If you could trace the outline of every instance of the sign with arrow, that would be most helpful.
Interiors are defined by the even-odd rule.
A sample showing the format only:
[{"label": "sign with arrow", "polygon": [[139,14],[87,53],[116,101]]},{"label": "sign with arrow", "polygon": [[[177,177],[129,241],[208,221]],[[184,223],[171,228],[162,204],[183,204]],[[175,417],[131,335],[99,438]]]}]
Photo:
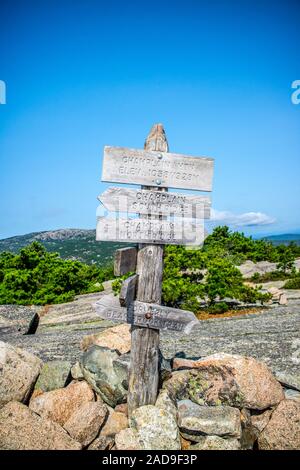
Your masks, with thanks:
[{"label": "sign with arrow", "polygon": [[211,202],[209,197],[205,196],[199,196],[187,195],[183,193],[178,193],[162,192],[147,190],[139,190],[117,187],[110,187],[97,197],[107,210],[117,212],[123,212],[150,215],[173,215],[187,218],[208,219],[210,216],[210,210]]},{"label": "sign with arrow", "polygon": [[167,244],[200,245],[204,242],[205,234],[204,227],[202,223],[194,221],[190,219],[182,219],[171,221],[167,220],[147,219],[143,219],[135,218],[131,219],[119,218],[114,219],[107,217],[99,217],[97,222],[96,233],[96,241],[103,241],[129,242],[140,243]]},{"label": "sign with arrow", "polygon": [[103,296],[100,300],[95,303],[94,307],[99,316],[104,319],[119,322],[126,322],[140,327],[181,332],[188,334],[198,322],[197,318],[192,312],[163,306],[160,305],[137,301],[132,302],[127,308],[120,306],[119,299],[112,294],[108,294]]},{"label": "sign with arrow", "polygon": [[184,334],[189,334],[194,326],[199,323],[193,312],[162,306],[158,304],[150,304],[145,302],[135,301],[134,304],[134,325],[162,330],[171,330],[186,333]]}]

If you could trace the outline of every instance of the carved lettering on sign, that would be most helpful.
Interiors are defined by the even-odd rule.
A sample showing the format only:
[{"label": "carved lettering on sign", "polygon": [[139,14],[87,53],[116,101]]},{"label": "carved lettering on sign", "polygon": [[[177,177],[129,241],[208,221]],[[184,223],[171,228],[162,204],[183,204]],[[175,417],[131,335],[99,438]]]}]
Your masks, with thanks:
[{"label": "carved lettering on sign", "polygon": [[100,300],[93,304],[97,314],[102,318],[108,320],[120,322],[125,322],[132,323],[133,313],[132,309],[127,311],[126,307],[121,307],[119,301],[118,297],[117,297],[112,294],[104,295]]},{"label": "carved lettering on sign", "polygon": [[162,192],[147,190],[137,190],[115,187],[111,187],[98,197],[98,198],[108,211],[135,213],[139,214],[160,215],[174,215],[189,218],[206,219],[210,217],[210,208],[211,202],[208,196],[194,196],[178,193]]},{"label": "carved lettering on sign", "polygon": [[203,223],[198,223],[189,219],[183,219],[171,221],[166,220],[132,219],[112,219],[105,217],[99,217],[97,222],[96,235],[96,240],[101,241],[111,241],[143,243],[165,244],[199,245],[204,242],[205,234]]},{"label": "carved lettering on sign", "polygon": [[153,304],[137,301],[135,301],[129,305],[127,309],[119,305],[118,298],[110,294],[109,295],[105,295],[93,305],[98,315],[104,319],[119,322],[126,322],[137,326],[162,330],[169,330],[181,332],[186,334],[190,333],[193,327],[199,322],[193,313],[189,311],[165,307],[157,304]]},{"label": "carved lettering on sign", "polygon": [[149,304],[144,302],[136,301],[134,303],[134,324],[140,326],[163,330],[171,330],[180,332],[189,333],[193,327],[193,326],[199,322],[192,312],[163,306],[156,304]]},{"label": "carved lettering on sign", "polygon": [[191,189],[203,191],[212,191],[213,159],[205,157],[192,157],[183,155],[164,152],[150,151],[116,147],[110,147],[106,146],[104,149],[104,156],[102,174],[102,181],[147,185],[152,186]]}]

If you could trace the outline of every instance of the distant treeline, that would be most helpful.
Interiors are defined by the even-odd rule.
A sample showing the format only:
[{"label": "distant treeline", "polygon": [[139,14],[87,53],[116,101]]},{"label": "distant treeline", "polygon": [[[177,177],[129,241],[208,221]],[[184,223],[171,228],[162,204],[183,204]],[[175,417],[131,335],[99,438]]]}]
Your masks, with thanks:
[{"label": "distant treeline", "polygon": [[[226,305],[215,307],[217,300],[230,297],[250,302],[267,300],[268,296],[244,284],[241,273],[236,266],[248,259],[256,262],[264,260],[277,263],[278,270],[283,273],[293,272],[293,262],[296,257],[300,257],[300,247],[293,243],[286,245],[275,245],[265,240],[256,240],[239,232],[231,232],[227,226],[216,227],[212,234],[207,237],[202,248],[196,249],[188,249],[183,246],[165,246],[163,285],[163,302],[168,305],[197,311],[203,299],[207,301],[212,309],[225,309]],[[102,282],[114,278],[112,262],[106,267],[90,265],[75,260],[64,260],[56,253],[48,252],[41,243],[35,241],[16,254],[9,252],[0,252],[0,304],[20,304],[27,305],[34,304],[41,305],[71,301],[78,294],[97,292],[103,290]],[[115,285],[120,287],[120,280]]]}]

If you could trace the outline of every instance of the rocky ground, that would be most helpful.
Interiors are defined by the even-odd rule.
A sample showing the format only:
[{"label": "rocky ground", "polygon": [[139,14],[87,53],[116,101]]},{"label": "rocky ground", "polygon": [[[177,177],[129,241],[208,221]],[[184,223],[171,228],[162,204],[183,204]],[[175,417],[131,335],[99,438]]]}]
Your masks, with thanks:
[{"label": "rocky ground", "polygon": [[[194,360],[174,358],[171,365],[163,365],[161,373],[161,387],[156,404],[138,407],[129,418],[126,403],[128,383],[128,354],[122,354],[117,350],[104,346],[84,344],[88,349],[74,365],[67,361],[54,361],[43,363],[38,357],[4,342],[0,342],[0,449],[31,450],[45,449],[92,450],[226,450],[258,449],[269,450],[300,449],[300,392],[283,389],[266,365],[252,358],[221,353]],[[116,339],[125,351],[128,334],[122,325],[115,328],[113,334],[100,333],[93,339],[100,344],[103,337],[105,343],[114,347]]]},{"label": "rocky ground", "polygon": [[[96,301],[105,294],[101,293],[78,296],[74,302],[44,307],[0,306],[0,340],[6,341],[13,345],[21,347],[35,354],[44,361],[57,360],[66,360],[75,361],[81,356],[80,342],[84,336],[101,331],[115,325],[111,322],[103,320],[97,316],[91,304]],[[20,318],[27,318],[22,324],[34,324],[36,328],[31,328],[31,334],[24,334],[26,331],[26,326],[20,329],[19,324]],[[104,293],[112,292],[108,286]]]},{"label": "rocky ground", "polygon": [[[115,325],[96,316],[92,306],[104,293],[81,296],[71,303],[46,307],[34,307],[0,306],[0,449],[88,449],[92,450],[115,449],[267,449],[300,449],[300,291],[284,291],[280,283],[271,283],[287,296],[287,305],[273,305],[262,313],[199,322],[190,335],[162,333],[161,348],[164,358],[161,373],[162,386],[156,404],[141,407],[128,419],[126,405],[130,343],[129,325]],[[108,282],[105,293],[112,291]]]},{"label": "rocky ground", "polygon": [[[190,335],[162,332],[161,337],[161,348],[165,358],[170,358],[176,355],[182,355],[191,358],[204,356],[218,352],[232,353],[250,356],[262,361],[270,367],[278,379],[284,383],[300,390],[300,291],[285,290],[281,288],[280,292],[287,297],[287,304],[283,306],[275,304],[261,313],[244,315],[230,318],[214,318],[200,322]],[[111,292],[110,283],[107,282],[105,292],[94,294],[79,296],[74,302],[46,307],[0,306],[0,339],[13,345],[23,348],[39,357],[44,361],[59,360],[66,360],[74,362],[80,358],[82,354],[81,344],[84,338],[113,327],[113,323],[99,318],[91,305],[105,294]],[[265,283],[265,288],[282,286],[282,280],[270,283]]]},{"label": "rocky ground", "polygon": [[238,317],[201,321],[188,336],[175,333],[162,335],[162,351],[165,357],[171,357],[177,354],[188,357],[196,357],[209,355],[219,351],[250,356],[262,361],[269,366],[279,380],[300,390],[300,299],[298,300],[290,300],[287,306],[274,306],[259,314],[242,315]]}]

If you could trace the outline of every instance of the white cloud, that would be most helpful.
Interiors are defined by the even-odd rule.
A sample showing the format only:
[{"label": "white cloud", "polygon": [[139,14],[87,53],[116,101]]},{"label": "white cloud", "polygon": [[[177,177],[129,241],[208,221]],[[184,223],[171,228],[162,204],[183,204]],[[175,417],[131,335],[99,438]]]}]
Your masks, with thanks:
[{"label": "white cloud", "polygon": [[238,226],[242,227],[247,226],[256,226],[267,225],[275,223],[276,219],[263,213],[259,212],[249,212],[241,214],[234,214],[229,211],[219,211],[215,209],[211,209],[211,219],[212,221],[230,225]]}]

